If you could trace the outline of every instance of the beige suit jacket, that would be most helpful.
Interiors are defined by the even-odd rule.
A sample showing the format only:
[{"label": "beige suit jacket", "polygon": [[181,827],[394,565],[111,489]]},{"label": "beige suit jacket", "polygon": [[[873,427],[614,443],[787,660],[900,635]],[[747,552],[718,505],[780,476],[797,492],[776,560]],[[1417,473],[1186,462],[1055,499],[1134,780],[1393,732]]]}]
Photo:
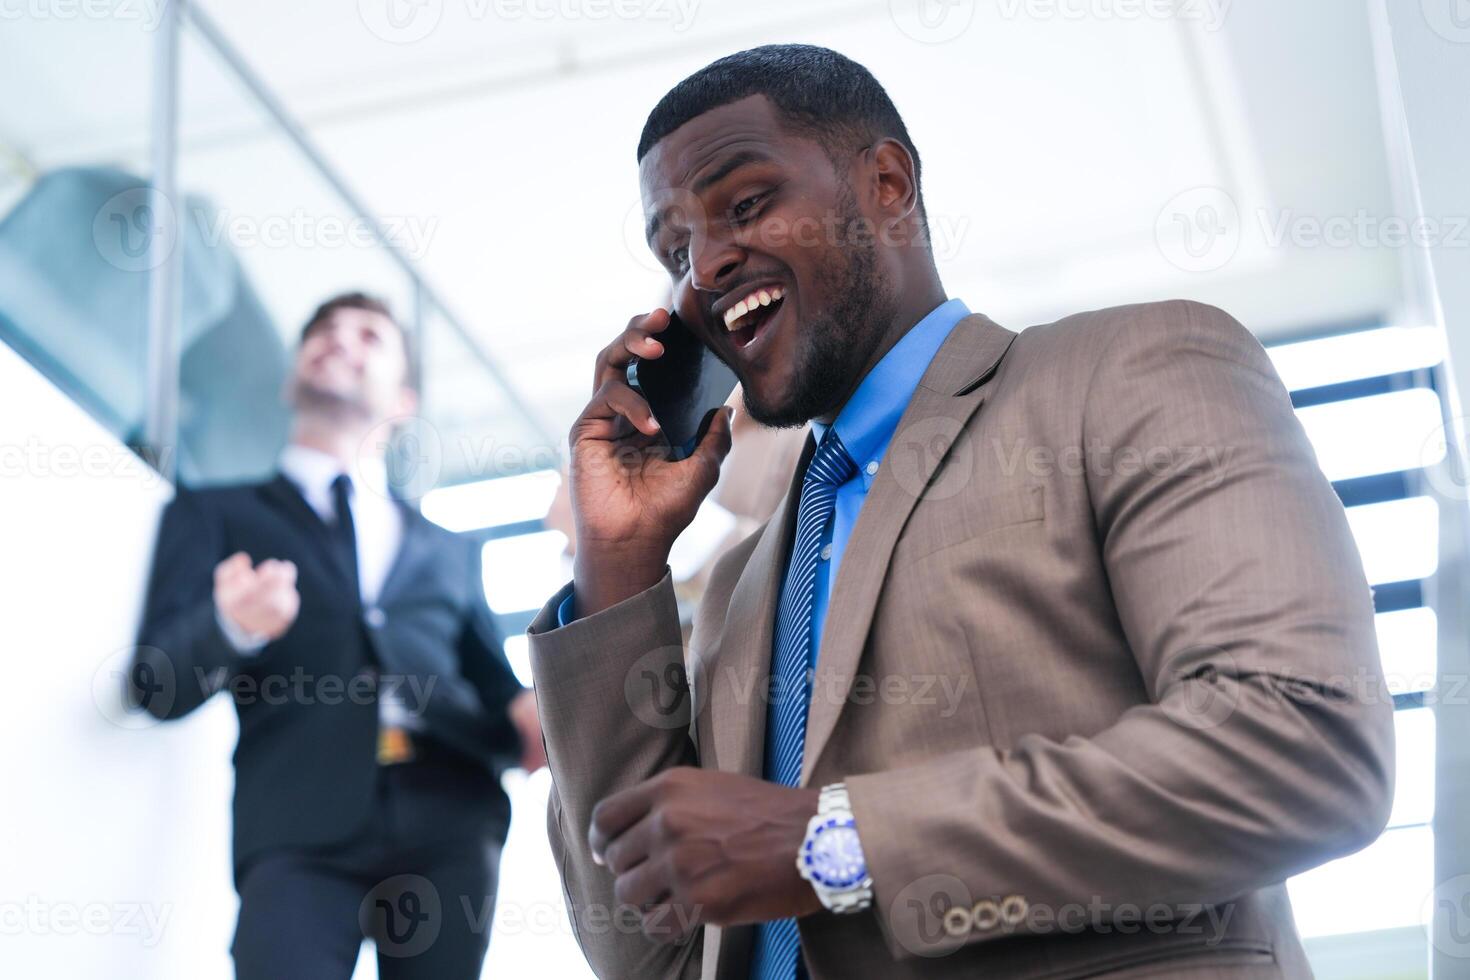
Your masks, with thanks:
[{"label": "beige suit jacket", "polygon": [[[1343,513],[1261,345],[1232,318],[1212,307],[1178,301],[1085,313],[1016,334],[977,314],[960,321],[925,371],[872,484],[832,587],[807,724],[803,784],[846,782],[876,891],[872,910],[854,915],[816,914],[799,921],[803,952],[812,978],[1310,977],[1282,882],[1290,875],[1368,844],[1385,826],[1393,789],[1392,704],[1382,685],[1369,588]],[[679,700],[680,631],[670,582],[558,629],[555,596],[531,626],[531,655],[554,783],[548,824],[581,946],[601,977],[747,977],[753,929],[708,927],[682,947],[650,943],[617,910],[611,873],[591,861],[586,836],[596,802],[676,764],[761,775],[772,627],[810,443],[772,520],[721,559],[698,611],[688,657],[692,699]]]}]

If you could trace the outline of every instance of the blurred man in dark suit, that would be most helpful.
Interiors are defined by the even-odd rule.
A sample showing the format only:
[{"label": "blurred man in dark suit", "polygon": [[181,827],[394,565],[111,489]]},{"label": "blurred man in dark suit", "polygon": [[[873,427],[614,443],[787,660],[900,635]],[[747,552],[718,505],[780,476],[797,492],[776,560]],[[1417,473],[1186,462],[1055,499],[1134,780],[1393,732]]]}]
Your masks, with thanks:
[{"label": "blurred man in dark suit", "polygon": [[479,545],[435,526],[390,493],[382,435],[417,406],[409,339],[380,300],[349,293],[324,302],[304,328],[287,392],[294,413],[291,438],[272,480],[179,493],[163,515],[130,684],[135,702],[159,718],[181,718],[221,688],[231,692],[239,718],[234,815],[234,872],[241,903],[232,953],[241,980],[350,978],[364,936],[375,940],[381,977],[446,979],[479,977],[488,940],[499,855],[509,825],[509,804],[497,778],[507,766],[539,767],[545,763],[534,695],[515,680],[484,598]]}]

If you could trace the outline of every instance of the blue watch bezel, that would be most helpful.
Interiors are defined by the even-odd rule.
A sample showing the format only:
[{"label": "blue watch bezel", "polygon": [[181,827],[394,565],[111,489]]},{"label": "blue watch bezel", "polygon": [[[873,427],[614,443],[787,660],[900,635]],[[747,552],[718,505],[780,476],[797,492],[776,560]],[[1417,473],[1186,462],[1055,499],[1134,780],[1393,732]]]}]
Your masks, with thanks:
[{"label": "blue watch bezel", "polygon": [[865,857],[852,877],[835,877],[822,873],[813,859],[814,845],[823,833],[839,829],[849,829],[856,833],[856,823],[854,818],[838,818],[832,817],[825,820],[814,828],[802,845],[802,859],[803,865],[812,881],[826,888],[843,889],[855,887],[865,881],[868,876]]}]

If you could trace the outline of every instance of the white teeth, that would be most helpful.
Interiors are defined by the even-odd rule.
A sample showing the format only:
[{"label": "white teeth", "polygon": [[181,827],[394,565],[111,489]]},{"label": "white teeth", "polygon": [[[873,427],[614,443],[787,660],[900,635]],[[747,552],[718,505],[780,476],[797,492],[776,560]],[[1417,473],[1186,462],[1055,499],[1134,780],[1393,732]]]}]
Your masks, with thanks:
[{"label": "white teeth", "polygon": [[744,298],[723,313],[723,320],[727,330],[733,330],[737,328],[733,325],[747,313],[759,307],[768,306],[784,297],[784,290],[779,287],[768,289],[761,289]]}]

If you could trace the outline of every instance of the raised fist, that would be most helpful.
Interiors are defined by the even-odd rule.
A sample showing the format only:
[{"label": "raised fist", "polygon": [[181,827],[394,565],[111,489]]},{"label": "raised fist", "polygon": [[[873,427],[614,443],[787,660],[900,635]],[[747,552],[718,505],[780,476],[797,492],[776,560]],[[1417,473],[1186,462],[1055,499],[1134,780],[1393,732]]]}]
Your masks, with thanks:
[{"label": "raised fist", "polygon": [[278,638],[290,627],[299,612],[300,596],[296,588],[297,568],[291,561],[268,559],[253,567],[249,554],[237,552],[218,564],[214,570],[214,602],[219,613],[242,630],[270,641]]}]

